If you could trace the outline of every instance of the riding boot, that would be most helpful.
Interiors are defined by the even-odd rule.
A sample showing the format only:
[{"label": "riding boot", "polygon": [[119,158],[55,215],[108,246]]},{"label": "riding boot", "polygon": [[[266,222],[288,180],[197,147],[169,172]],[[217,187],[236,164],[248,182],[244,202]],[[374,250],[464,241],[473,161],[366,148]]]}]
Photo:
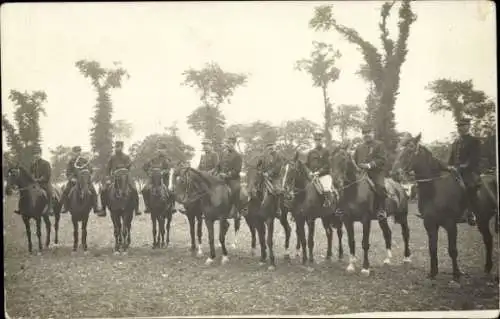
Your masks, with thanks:
[{"label": "riding boot", "polygon": [[474,190],[470,190],[468,196],[468,210],[467,208],[465,212],[467,223],[471,226],[475,226],[476,224],[476,217],[474,213],[476,209],[478,200],[477,199],[477,192]]},{"label": "riding boot", "polygon": [[377,215],[377,219],[379,220],[383,220],[387,218],[386,205],[385,206],[386,198],[384,195],[379,195],[381,196],[378,196],[376,208]]},{"label": "riding boot", "polygon": [[326,191],[322,194],[324,195],[323,207],[331,208],[333,204],[334,199],[333,197],[333,193],[328,191]]},{"label": "riding boot", "polygon": [[71,187],[69,182],[64,189],[61,196],[61,202],[62,206],[61,210],[61,214],[64,214],[68,212],[68,200],[69,194]]},{"label": "riding boot", "polygon": [[49,216],[53,216],[54,214],[53,210],[53,206],[52,202],[53,204],[52,194],[49,193],[48,196],[47,207],[48,205],[47,213]]}]

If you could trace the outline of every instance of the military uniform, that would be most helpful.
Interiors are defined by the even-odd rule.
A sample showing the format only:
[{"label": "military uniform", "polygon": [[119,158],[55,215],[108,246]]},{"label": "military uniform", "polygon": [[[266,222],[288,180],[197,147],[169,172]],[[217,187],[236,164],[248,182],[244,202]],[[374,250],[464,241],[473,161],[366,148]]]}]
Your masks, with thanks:
[{"label": "military uniform", "polygon": [[[135,185],[134,181],[130,175],[130,171],[132,164],[130,157],[122,152],[117,152],[113,154],[108,162],[107,168],[107,172],[108,176],[113,176],[115,171],[122,169],[127,169],[129,172],[128,180],[128,184],[132,191],[136,205],[135,209],[136,215],[142,214],[139,212],[138,205],[139,201],[138,192]],[[123,147],[123,142],[117,140],[116,145],[118,147]],[[105,211],[104,214],[105,216]]]},{"label": "military uniform", "polygon": [[[198,170],[213,173],[216,169],[219,162],[219,157],[217,153],[211,150],[207,149],[204,154],[201,155],[200,161],[198,166]],[[209,141],[204,139],[203,144],[208,146],[209,142]]]},{"label": "military uniform", "polygon": [[[88,167],[92,174],[92,169],[89,165],[88,160],[78,155],[71,158],[67,165],[66,172],[66,177],[68,178],[68,182],[65,187],[62,194],[62,201],[64,208],[62,212],[65,213],[68,209],[68,196],[71,189],[76,183],[78,171],[75,167],[75,162],[78,167]],[[99,214],[97,193],[92,182],[89,185],[89,190],[91,194],[93,202],[93,209],[94,213]],[[81,147],[74,147],[73,152],[77,153],[81,152]]]},{"label": "military uniform", "polygon": [[262,172],[266,174],[273,187],[273,191],[278,194],[282,192],[281,182],[280,177],[282,168],[285,162],[283,157],[279,153],[275,152],[276,153],[266,153],[259,162],[259,168]]},{"label": "military uniform", "polygon": [[[149,175],[150,174],[150,170],[154,168],[161,169],[163,173],[163,181],[166,186],[169,182],[170,168],[170,162],[166,156],[162,154],[159,154],[146,163],[143,167],[144,171]],[[143,196],[146,208],[145,212],[148,213],[150,212],[149,197],[152,185],[151,183],[151,179],[149,179],[142,191]]]},{"label": "military uniform", "polygon": [[[378,218],[386,218],[387,216],[385,205],[386,198],[385,177],[384,168],[386,161],[384,145],[381,141],[376,140],[372,140],[368,142],[364,142],[357,147],[354,153],[354,160],[359,167],[367,166],[363,168],[367,171],[369,177],[375,185],[376,198],[375,203],[375,208]],[[363,128],[362,133],[366,134],[371,132],[371,128]]]},{"label": "military uniform", "polygon": [[[481,143],[479,139],[466,133],[455,140],[452,144],[448,165],[456,168],[462,177],[466,186],[467,216],[470,224],[475,224],[473,212],[477,204],[477,192],[479,187],[480,177],[479,167],[481,152]],[[470,120],[466,119],[462,119],[457,125],[470,125]]]},{"label": "military uniform", "polygon": [[[235,147],[231,147],[223,152],[222,157],[216,170],[223,179],[224,179],[231,190],[231,201],[234,206],[235,214],[239,214],[240,206],[240,197],[241,181],[240,174],[242,167],[242,156],[233,148]],[[235,142],[235,138],[229,138],[227,142],[231,144]]]},{"label": "military uniform", "polygon": [[[307,156],[306,165],[313,174],[317,174],[323,190],[324,202],[323,206],[328,207],[332,207],[334,200],[333,195],[332,182],[332,178],[330,172],[330,159],[328,150],[321,145],[319,145],[314,148],[308,152]],[[313,134],[316,141],[320,141],[323,136],[323,132],[317,132]]]}]

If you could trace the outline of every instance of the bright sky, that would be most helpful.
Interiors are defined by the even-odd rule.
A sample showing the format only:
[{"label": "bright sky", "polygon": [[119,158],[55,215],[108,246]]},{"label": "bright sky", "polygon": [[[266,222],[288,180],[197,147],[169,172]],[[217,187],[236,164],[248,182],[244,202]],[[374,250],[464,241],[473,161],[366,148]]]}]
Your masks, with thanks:
[{"label": "bright sky", "polygon": [[[89,133],[96,95],[89,81],[82,76],[74,65],[79,58],[96,60],[106,67],[112,67],[112,61],[121,61],[132,77],[121,88],[112,92],[114,110],[113,119],[124,119],[133,123],[134,133],[128,145],[152,133],[161,132],[163,127],[177,121],[183,141],[199,149],[199,138],[187,127],[185,119],[200,103],[195,90],[180,85],[183,79],[181,73],[189,67],[200,68],[210,60],[217,61],[225,71],[250,73],[247,86],[236,90],[231,104],[222,108],[229,124],[265,120],[278,124],[285,120],[307,117],[321,125],[323,108],[321,90],[312,87],[310,77],[293,69],[296,60],[308,57],[314,40],[331,43],[343,54],[338,63],[341,73],[340,79],[330,87],[329,94],[335,104],[364,104],[369,86],[354,74],[363,60],[357,48],[333,31],[322,33],[307,29],[314,7],[322,2],[299,2],[236,2],[188,3],[184,2],[130,3],[22,3],[8,4],[1,7],[2,100],[3,112],[11,115],[14,107],[7,97],[10,90],[44,90],[49,97],[45,107],[48,115],[41,120],[45,153],[60,144],[90,146]],[[496,68],[495,8],[493,2],[477,1],[418,1],[411,4],[419,18],[411,27],[407,59],[402,68],[400,92],[395,109],[397,129],[422,134],[425,142],[447,138],[454,128],[450,115],[429,114],[427,101],[431,95],[424,88],[428,82],[441,77],[462,80],[473,79],[474,85],[496,99]],[[340,23],[353,27],[367,40],[380,47],[378,24],[381,1],[357,2],[333,2],[335,16]],[[393,37],[397,35],[397,11],[394,7],[390,25]]]}]

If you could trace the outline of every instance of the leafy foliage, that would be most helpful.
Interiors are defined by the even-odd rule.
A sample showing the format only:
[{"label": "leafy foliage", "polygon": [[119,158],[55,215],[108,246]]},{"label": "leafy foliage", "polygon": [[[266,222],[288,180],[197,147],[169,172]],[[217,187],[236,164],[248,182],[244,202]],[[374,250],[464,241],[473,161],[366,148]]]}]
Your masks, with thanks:
[{"label": "leafy foliage", "polygon": [[332,118],[333,112],[332,104],[330,101],[327,93],[328,85],[338,80],[341,71],[335,65],[336,60],[342,56],[339,51],[334,49],[332,45],[314,41],[313,44],[313,51],[312,51],[309,59],[303,59],[296,62],[296,69],[300,71],[304,71],[310,74],[313,82],[313,86],[318,87],[322,89],[324,105],[324,131],[328,147],[331,146],[332,138],[330,130],[333,128]]},{"label": "leafy foliage", "polygon": [[16,108],[14,112],[14,122],[16,126],[9,121],[4,113],[2,116],[2,128],[6,134],[6,138],[7,144],[11,152],[12,159],[18,161],[23,165],[28,166],[32,159],[33,147],[39,147],[42,139],[40,125],[40,114],[46,115],[45,111],[42,105],[47,101],[47,96],[45,92],[41,91],[33,91],[31,94],[27,92],[22,93],[16,90],[10,90],[9,99],[15,104]]},{"label": "leafy foliage", "polygon": [[346,142],[348,134],[351,130],[359,129],[363,125],[364,121],[363,116],[363,111],[359,105],[349,105],[343,104],[338,106],[336,111],[332,115],[332,125],[338,128],[341,138],[341,142]]},{"label": "leafy foliage", "polygon": [[221,142],[224,132],[225,119],[220,109],[220,105],[226,102],[229,104],[236,88],[246,84],[248,76],[244,74],[227,72],[223,71],[217,63],[211,62],[206,64],[201,70],[191,68],[183,72],[184,80],[182,85],[188,86],[195,89],[199,94],[202,105],[189,115],[187,121],[190,127],[198,134],[210,139],[216,144]]},{"label": "leafy foliage", "polygon": [[54,149],[50,151],[51,155],[50,159],[52,170],[52,178],[53,182],[58,182],[65,181],[66,179],[65,175],[67,163],[68,163],[71,157],[71,147],[67,146],[59,145]]},{"label": "leafy foliage", "polygon": [[119,140],[126,140],[130,138],[132,136],[133,132],[133,124],[125,120],[117,120],[113,122],[112,123],[112,132],[114,139]]},{"label": "leafy foliage", "polygon": [[329,5],[316,6],[313,18],[309,21],[309,26],[317,31],[326,31],[333,28],[342,35],[350,42],[358,46],[366,63],[362,64],[358,74],[373,85],[369,100],[366,119],[368,123],[375,127],[376,138],[381,139],[385,144],[388,150],[393,151],[397,145],[394,118],[394,107],[399,88],[401,66],[404,62],[408,51],[407,44],[411,24],[416,21],[416,16],[411,9],[410,0],[403,0],[399,12],[399,38],[395,41],[389,38],[389,33],[387,29],[387,20],[396,1],[386,2],[381,9],[381,22],[379,23],[380,35],[384,50],[384,56],[379,52],[373,44],[363,39],[356,30],[338,23],[333,15],[333,6]]},{"label": "leafy foliage", "polygon": [[110,89],[115,88],[121,88],[123,77],[129,78],[129,75],[125,69],[120,66],[120,63],[114,62],[115,69],[110,69],[102,67],[99,62],[95,61],[79,60],[74,64],[84,76],[85,78],[89,78],[98,95],[93,118],[92,116],[93,127],[91,131],[91,138],[92,152],[97,153],[94,164],[98,169],[101,175],[98,179],[103,177],[102,172],[104,172],[108,160],[111,155],[112,151],[113,125],[112,120],[112,111],[113,111],[110,94]]}]

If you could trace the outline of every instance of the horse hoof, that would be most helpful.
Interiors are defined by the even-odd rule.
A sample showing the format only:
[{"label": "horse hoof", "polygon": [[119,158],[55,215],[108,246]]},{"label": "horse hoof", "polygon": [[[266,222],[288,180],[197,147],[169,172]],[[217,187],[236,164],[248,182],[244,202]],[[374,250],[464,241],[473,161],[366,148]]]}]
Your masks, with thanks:
[{"label": "horse hoof", "polygon": [[368,269],[363,268],[361,271],[361,275],[365,276],[363,277],[368,277],[370,273],[370,270]]},{"label": "horse hoof", "polygon": [[383,262],[385,265],[390,265],[391,261],[390,258],[385,258]]},{"label": "horse hoof", "polygon": [[113,254],[116,256],[120,255],[120,251],[115,251]]},{"label": "horse hoof", "polygon": [[231,245],[232,249],[236,249],[237,247],[238,246],[234,243]]},{"label": "horse hoof", "polygon": [[251,249],[251,254],[252,258],[254,255],[255,257],[257,253],[256,249]]},{"label": "horse hoof", "polygon": [[276,269],[277,268],[273,265],[270,265],[268,268],[269,271],[275,271]]},{"label": "horse hoof", "polygon": [[403,259],[403,263],[406,264],[410,264],[411,262],[411,258],[410,257],[406,257]]},{"label": "horse hoof", "polygon": [[452,288],[459,288],[461,287],[460,283],[454,280],[451,280],[448,284],[449,287]]},{"label": "horse hoof", "polygon": [[42,254],[41,250],[40,252],[39,250],[36,254],[37,256],[41,256]]},{"label": "horse hoof", "polygon": [[127,256],[128,254],[128,252],[127,251],[123,251],[121,254],[123,255],[121,256]]},{"label": "horse hoof", "polygon": [[296,256],[297,258],[301,256],[301,254],[300,250],[297,250],[295,254],[295,258]]},{"label": "horse hoof", "polygon": [[212,264],[214,260],[211,258],[207,258],[206,263],[205,261],[205,265],[211,265]]},{"label": "horse hoof", "polygon": [[349,264],[347,268],[346,269],[347,272],[349,273],[353,273],[355,270],[355,268],[353,264]]},{"label": "horse hoof", "polygon": [[221,264],[222,263],[224,265],[228,263],[229,261],[229,260],[228,256],[222,256]]},{"label": "horse hoof", "polygon": [[89,254],[89,253],[86,249],[84,252],[85,257],[86,256],[90,255]]},{"label": "horse hoof", "polygon": [[203,252],[200,248],[197,253],[197,257],[202,257],[203,256]]},{"label": "horse hoof", "polygon": [[314,268],[310,266],[309,266],[305,269],[309,272],[313,272],[314,270]]}]

